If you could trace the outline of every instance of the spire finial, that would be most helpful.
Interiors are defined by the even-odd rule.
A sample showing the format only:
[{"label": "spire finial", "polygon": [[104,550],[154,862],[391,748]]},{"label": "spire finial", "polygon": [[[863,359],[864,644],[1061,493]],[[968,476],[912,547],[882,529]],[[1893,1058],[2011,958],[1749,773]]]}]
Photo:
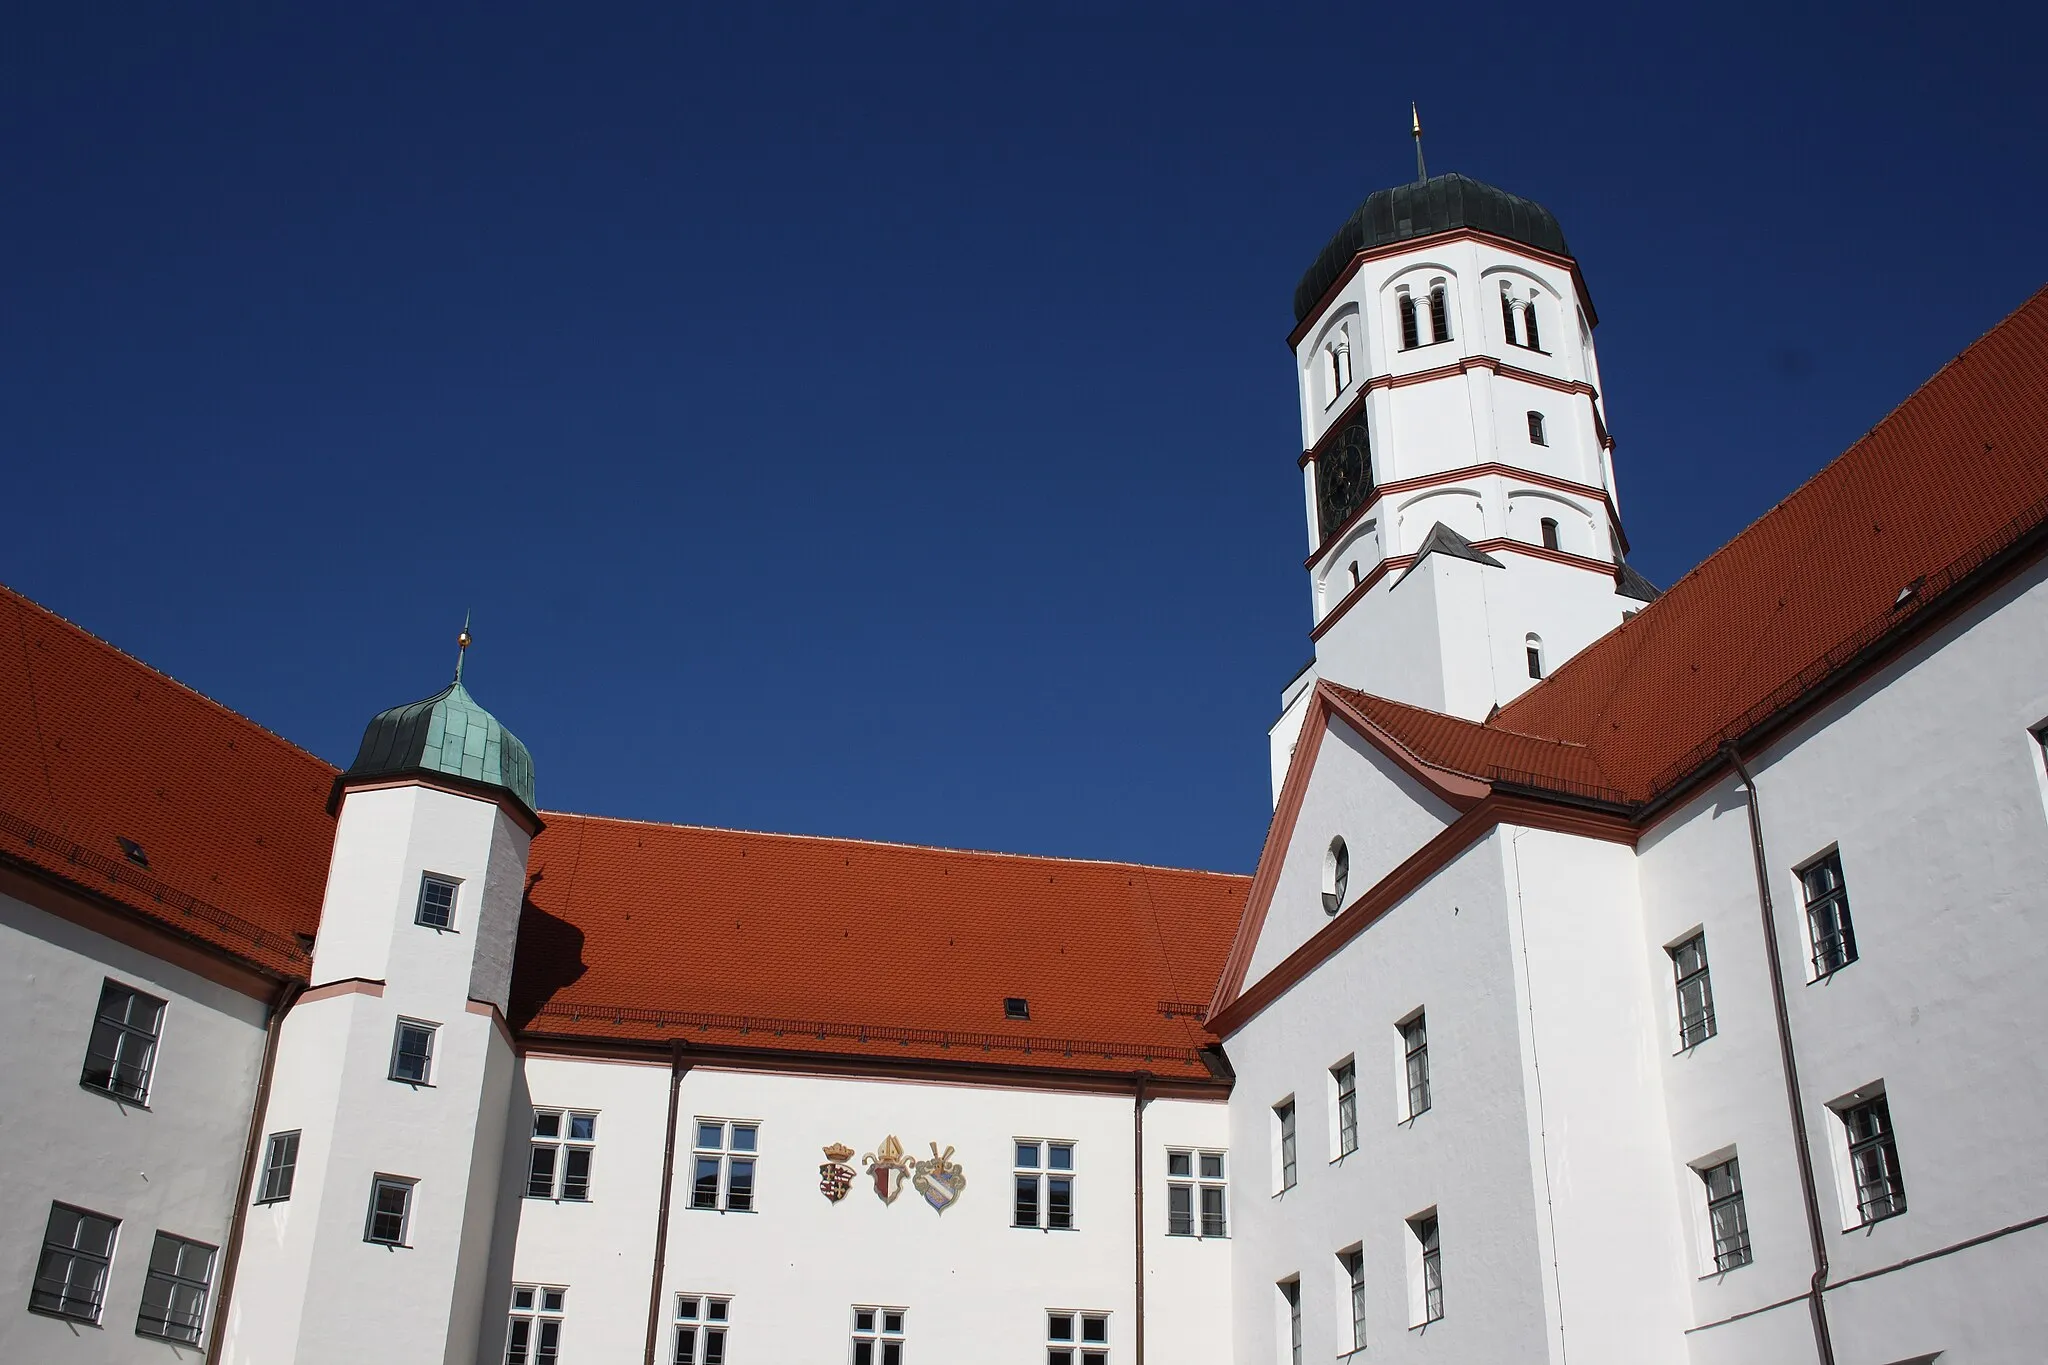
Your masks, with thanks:
[{"label": "spire finial", "polygon": [[466,608],[464,625],[458,637],[458,656],[454,679],[457,684],[461,682],[466,651],[471,642],[470,625],[471,613]]},{"label": "spire finial", "polygon": [[1428,180],[1422,145],[1422,129],[1417,108],[1414,102],[1411,102],[1411,128],[1416,150],[1418,173],[1418,183]]}]

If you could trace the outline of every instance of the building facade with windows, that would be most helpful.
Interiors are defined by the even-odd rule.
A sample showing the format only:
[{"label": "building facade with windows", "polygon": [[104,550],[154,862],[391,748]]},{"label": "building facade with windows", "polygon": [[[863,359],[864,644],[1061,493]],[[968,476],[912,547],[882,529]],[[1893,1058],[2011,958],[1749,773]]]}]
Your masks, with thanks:
[{"label": "building facade with windows", "polygon": [[1627,565],[1587,286],[1551,214],[1488,185],[1451,175],[1372,195],[1315,262],[1295,297],[1315,661],[1288,687],[1272,734],[1275,816],[1253,877],[637,822],[542,809],[531,756],[462,683],[376,716],[347,768],[330,765],[0,589],[0,1022],[14,1042],[0,1057],[0,1274],[14,1289],[0,1344],[35,1361],[438,1362],[442,1365],[968,1360],[1056,1365],[1474,1360],[1898,1365],[2034,1359],[2048,1230],[2039,1082],[2027,1048],[2048,941],[2035,922],[2048,856],[2048,293],[2034,297],[1797,492],[1661,596]]}]

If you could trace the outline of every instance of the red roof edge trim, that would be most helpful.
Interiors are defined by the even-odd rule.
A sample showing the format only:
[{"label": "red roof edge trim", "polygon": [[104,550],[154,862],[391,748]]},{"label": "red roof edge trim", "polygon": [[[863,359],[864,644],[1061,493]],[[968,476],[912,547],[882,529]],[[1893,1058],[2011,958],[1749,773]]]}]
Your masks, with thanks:
[{"label": "red roof edge trim", "polygon": [[[1433,764],[1417,755],[1396,737],[1347,703],[1338,692],[1328,690],[1330,709],[1404,770],[1461,813],[1470,809],[1489,793],[1491,787],[1485,778]],[[1326,690],[1326,685],[1319,679],[1318,690]]]}]

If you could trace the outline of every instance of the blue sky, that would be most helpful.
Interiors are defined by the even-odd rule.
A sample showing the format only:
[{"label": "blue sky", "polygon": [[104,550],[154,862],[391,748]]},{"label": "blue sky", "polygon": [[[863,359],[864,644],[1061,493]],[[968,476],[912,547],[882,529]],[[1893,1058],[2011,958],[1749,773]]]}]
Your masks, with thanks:
[{"label": "blue sky", "polygon": [[346,763],[368,715],[441,685],[465,608],[477,617],[468,681],[535,753],[542,806],[643,818],[1248,870],[1269,819],[1264,732],[1309,644],[1288,309],[1295,279],[1366,192],[1413,176],[1407,102],[1421,103],[1432,171],[1462,170],[1543,202],[1560,217],[1594,295],[1623,512],[1641,569],[1666,584],[1751,521],[2044,281],[2042,10],[1965,4],[1834,8],[994,5],[951,7],[307,6],[227,13],[62,5],[14,15],[0,59],[5,327],[0,327],[1,580],[328,759]]}]

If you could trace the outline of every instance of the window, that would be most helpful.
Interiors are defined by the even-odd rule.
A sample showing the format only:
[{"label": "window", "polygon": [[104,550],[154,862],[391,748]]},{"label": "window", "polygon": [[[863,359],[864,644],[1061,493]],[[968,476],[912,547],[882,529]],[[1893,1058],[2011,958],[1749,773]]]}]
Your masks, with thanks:
[{"label": "window", "polygon": [[428,1085],[436,1026],[422,1021],[400,1019],[396,1027],[389,1079],[415,1085]]},{"label": "window", "polygon": [[1047,1365],[1108,1365],[1108,1314],[1100,1312],[1072,1312],[1053,1310],[1048,1313]]},{"label": "window", "polygon": [[1510,345],[1517,345],[1516,305],[1507,282],[1502,281],[1500,300],[1505,340]]},{"label": "window", "polygon": [[1860,1224],[1866,1225],[1906,1212],[1906,1201],[1899,1159],[1886,1097],[1881,1092],[1867,1100],[1837,1109],[1847,1137],[1849,1160]]},{"label": "window", "polygon": [[527,1193],[528,1198],[580,1201],[588,1200],[596,1114],[554,1110],[535,1110]]},{"label": "window", "polygon": [[1346,1311],[1340,1317],[1340,1328],[1348,1318],[1348,1351],[1363,1350],[1366,1345],[1366,1304],[1362,1245],[1337,1253],[1340,1294]]},{"label": "window", "polygon": [[514,1285],[506,1350],[506,1365],[556,1365],[559,1355],[567,1290],[558,1286]]},{"label": "window", "polygon": [[1292,1097],[1274,1106],[1273,1113],[1276,1155],[1277,1193],[1293,1188],[1297,1181],[1296,1127],[1296,1107]]},{"label": "window", "polygon": [[1542,518],[1539,523],[1540,536],[1543,547],[1552,550],[1560,550],[1559,522],[1554,518]]},{"label": "window", "polygon": [[1752,1255],[1737,1160],[1732,1157],[1723,1162],[1697,1169],[1706,1191],[1712,1273],[1723,1273],[1751,1263]]},{"label": "window", "polygon": [[1015,1197],[1013,1227],[1041,1227],[1048,1230],[1071,1230],[1074,1226],[1074,1143],[1070,1141],[1045,1141],[1034,1139],[1015,1140]]},{"label": "window", "polygon": [[108,979],[104,981],[80,1083],[119,1099],[142,1104],[146,1099],[165,1002]]},{"label": "window", "polygon": [[416,914],[416,923],[438,929],[449,930],[453,926],[458,880],[431,873],[423,873]]},{"label": "window", "polygon": [[1334,915],[1342,909],[1348,888],[1349,861],[1348,848],[1340,836],[1332,840],[1327,850],[1323,864],[1321,901],[1325,915]]},{"label": "window", "polygon": [[857,1307],[853,1308],[852,1365],[901,1365],[904,1355],[906,1310],[899,1308]]},{"label": "window", "polygon": [[1340,333],[1325,349],[1328,386],[1327,406],[1335,402],[1349,386],[1352,376],[1352,359],[1347,335]]},{"label": "window", "polygon": [[1003,1003],[1005,1020],[1029,1021],[1030,1017],[1028,998],[1020,997],[1005,997]]},{"label": "window", "polygon": [[258,1203],[270,1203],[288,1200],[292,1194],[300,1137],[299,1131],[271,1134],[267,1142],[263,1174]]},{"label": "window", "polygon": [[1168,1150],[1168,1230],[1170,1235],[1219,1238],[1227,1235],[1226,1207],[1225,1153],[1218,1151]]},{"label": "window", "polygon": [[1335,1122],[1335,1156],[1340,1157],[1356,1152],[1358,1144],[1355,1060],[1348,1058],[1331,1070],[1334,1118]]},{"label": "window", "polygon": [[1414,1325],[1421,1326],[1441,1320],[1444,1315],[1440,1258],[1439,1221],[1435,1211],[1408,1220],[1413,1240],[1416,1276],[1413,1308],[1419,1311]]},{"label": "window", "polygon": [[1429,303],[1432,328],[1432,343],[1441,343],[1451,339],[1446,286],[1441,283],[1434,283],[1429,294]]},{"label": "window", "polygon": [[1431,1108],[1431,1098],[1426,1021],[1425,1013],[1419,1012],[1399,1026],[1403,1044],[1403,1073],[1405,1084],[1405,1100],[1404,1121],[1413,1119]]},{"label": "window", "polygon": [[1536,298],[1532,290],[1532,296],[1523,306],[1523,318],[1527,349],[1535,351],[1542,351],[1538,319],[1538,306]]},{"label": "window", "polygon": [[1398,294],[1398,304],[1402,334],[1402,350],[1416,349],[1420,344],[1418,312],[1416,304],[1411,294],[1404,289]]},{"label": "window", "polygon": [[699,1118],[695,1121],[694,1170],[691,1197],[691,1208],[740,1212],[754,1211],[756,1153],[758,1149],[758,1123]]},{"label": "window", "polygon": [[729,1300],[722,1297],[699,1295],[677,1295],[673,1365],[726,1365],[726,1340],[729,1327]]},{"label": "window", "polygon": [[136,1327],[137,1333],[196,1346],[200,1342],[216,1248],[158,1231],[153,1246]]},{"label": "window", "polygon": [[1690,1050],[1717,1033],[1703,930],[1668,950],[1673,962],[1679,1018],[1681,1050]]},{"label": "window", "polygon": [[1858,955],[1839,853],[1833,850],[1800,871],[1812,948],[1814,979],[1824,978],[1857,959]]},{"label": "window", "polygon": [[364,1236],[365,1241],[396,1247],[405,1246],[409,1223],[410,1203],[415,1182],[409,1178],[381,1175],[374,1177]]},{"label": "window", "polygon": [[1286,1315],[1287,1343],[1291,1365],[1301,1365],[1303,1357],[1303,1336],[1302,1332],[1300,1283],[1298,1277],[1279,1282],[1277,1287]]},{"label": "window", "polygon": [[45,1238],[33,1284],[30,1305],[34,1310],[90,1323],[98,1323],[119,1221],[66,1205],[53,1203],[46,1226]]},{"label": "window", "polygon": [[[1538,352],[1542,350],[1538,317],[1537,293],[1532,289],[1527,301],[1514,299],[1510,285],[1504,280],[1501,285],[1501,303],[1505,336],[1508,343]],[[1520,321],[1519,338],[1517,323],[1518,317]]]},{"label": "window", "polygon": [[1529,443],[1539,446],[1547,446],[1544,414],[1533,410],[1526,413]]},{"label": "window", "polygon": [[1532,633],[1525,637],[1525,656],[1528,675],[1531,679],[1540,680],[1544,675],[1542,648],[1540,637]]}]

